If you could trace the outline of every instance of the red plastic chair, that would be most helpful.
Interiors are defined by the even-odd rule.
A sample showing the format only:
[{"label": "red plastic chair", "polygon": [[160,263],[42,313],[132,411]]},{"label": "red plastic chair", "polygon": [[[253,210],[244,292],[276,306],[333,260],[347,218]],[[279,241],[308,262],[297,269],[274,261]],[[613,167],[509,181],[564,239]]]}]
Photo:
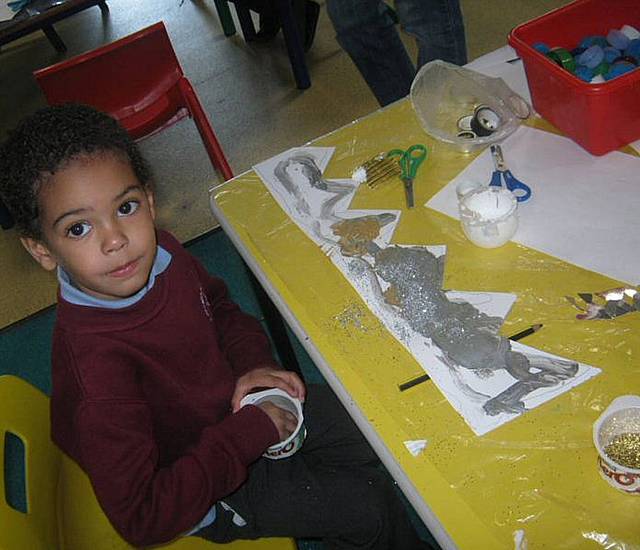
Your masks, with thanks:
[{"label": "red plastic chair", "polygon": [[35,77],[50,105],[74,102],[90,105],[115,117],[129,132],[134,139],[138,140],[160,131],[186,116],[193,118],[212,163],[227,180],[233,177],[231,169],[200,102],[191,84],[184,75],[163,23],[159,22],[142,30],[102,47],[34,72]]}]

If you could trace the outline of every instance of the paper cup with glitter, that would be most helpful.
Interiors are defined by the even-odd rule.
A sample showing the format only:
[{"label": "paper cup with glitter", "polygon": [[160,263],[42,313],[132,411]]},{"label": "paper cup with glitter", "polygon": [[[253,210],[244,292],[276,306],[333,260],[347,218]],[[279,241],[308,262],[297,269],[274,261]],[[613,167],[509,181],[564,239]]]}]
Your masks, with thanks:
[{"label": "paper cup with glitter", "polygon": [[593,432],[594,442],[599,454],[598,461],[599,470],[602,476],[609,484],[618,489],[629,494],[640,495],[640,396],[628,395],[616,398],[602,414],[594,425]]},{"label": "paper cup with glitter", "polygon": [[270,401],[275,405],[292,413],[298,420],[296,428],[290,436],[284,440],[268,448],[263,456],[272,459],[283,459],[291,456],[300,449],[306,437],[307,433],[304,424],[302,405],[299,399],[292,397],[284,391],[277,388],[273,388],[250,394],[244,397],[241,402],[241,406],[250,405],[258,405],[266,401]]}]

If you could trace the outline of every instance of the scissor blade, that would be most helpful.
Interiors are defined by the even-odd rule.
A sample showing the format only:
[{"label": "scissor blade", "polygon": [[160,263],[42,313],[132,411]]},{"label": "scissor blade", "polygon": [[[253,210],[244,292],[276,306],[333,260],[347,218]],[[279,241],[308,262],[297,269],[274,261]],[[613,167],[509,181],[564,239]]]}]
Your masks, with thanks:
[{"label": "scissor blade", "polygon": [[404,178],[403,180],[404,184],[407,204],[408,208],[414,207],[414,201],[413,182],[413,178]]}]

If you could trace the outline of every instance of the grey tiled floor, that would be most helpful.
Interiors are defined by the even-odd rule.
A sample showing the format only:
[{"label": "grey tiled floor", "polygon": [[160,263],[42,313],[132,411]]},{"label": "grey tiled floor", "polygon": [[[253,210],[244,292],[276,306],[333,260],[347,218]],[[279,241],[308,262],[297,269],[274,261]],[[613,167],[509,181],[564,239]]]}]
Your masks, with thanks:
[{"label": "grey tiled floor", "polygon": [[[107,0],[111,12],[105,18],[97,7],[89,9],[56,24],[56,29],[68,47],[67,55],[59,55],[40,32],[3,47],[0,53],[0,139],[26,114],[43,105],[44,100],[32,76],[33,71],[115,40],[160,20],[165,22],[180,62],[200,97],[235,173],[241,173],[257,162],[290,147],[303,144],[376,109],[377,103],[348,57],[337,44],[323,2],[316,39],[307,57],[312,83],[311,88],[305,91],[296,90],[281,34],[269,44],[246,44],[239,33],[230,38],[224,37],[213,0]],[[461,0],[468,40],[469,58],[473,59],[504,44],[509,30],[517,24],[568,2],[563,0]],[[169,136],[148,147],[156,160],[156,174],[174,183],[198,187],[205,197],[207,187],[216,179],[205,156],[197,150],[201,147],[196,133],[179,127]],[[197,227],[205,229],[215,223],[205,207],[200,205],[193,214]],[[410,52],[415,55],[413,41],[405,39]]]}]

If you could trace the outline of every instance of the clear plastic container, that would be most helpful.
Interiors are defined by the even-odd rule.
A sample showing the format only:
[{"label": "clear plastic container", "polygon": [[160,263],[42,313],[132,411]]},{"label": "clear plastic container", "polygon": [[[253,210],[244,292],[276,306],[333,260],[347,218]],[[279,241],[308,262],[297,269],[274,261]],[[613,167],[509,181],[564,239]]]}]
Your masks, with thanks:
[{"label": "clear plastic container", "polygon": [[[411,103],[424,130],[433,137],[453,147],[460,152],[470,153],[481,149],[489,145],[503,140],[517,129],[523,119],[529,116],[530,108],[524,99],[509,88],[502,79],[489,77],[468,69],[439,60],[426,63],[419,71],[412,84],[410,95]],[[481,106],[488,107],[497,116],[498,126],[490,135],[471,137],[460,137],[461,129],[460,120],[467,119]]]}]

